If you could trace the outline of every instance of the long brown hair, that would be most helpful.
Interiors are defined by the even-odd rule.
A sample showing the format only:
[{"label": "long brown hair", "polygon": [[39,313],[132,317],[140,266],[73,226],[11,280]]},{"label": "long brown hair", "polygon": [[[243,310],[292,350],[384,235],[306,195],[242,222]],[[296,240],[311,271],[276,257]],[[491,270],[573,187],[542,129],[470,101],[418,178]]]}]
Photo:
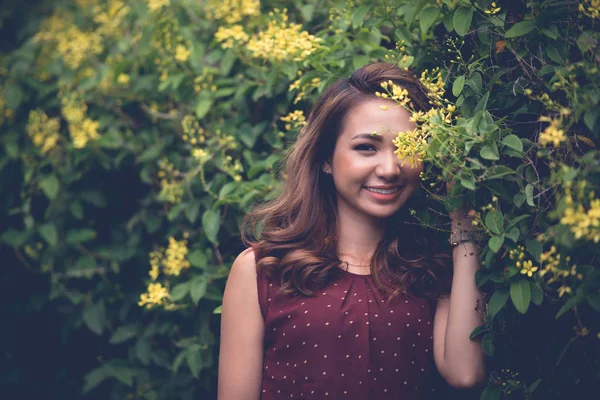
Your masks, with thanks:
[{"label": "long brown hair", "polygon": [[[332,155],[346,115],[362,101],[375,97],[375,91],[382,91],[380,84],[390,80],[408,91],[415,109],[425,111],[430,108],[427,92],[413,74],[388,63],[379,62],[367,65],[354,72],[348,79],[341,79],[330,86],[313,106],[297,139],[286,155],[282,187],[276,198],[258,206],[243,219],[241,233],[244,244],[253,247],[258,268],[263,268],[269,278],[278,277],[283,294],[298,293],[308,296],[345,273],[339,268],[343,263],[337,255],[337,222],[336,191],[330,177],[324,174],[321,167]],[[449,264],[450,254],[438,251],[431,241],[432,230],[421,227],[407,210],[418,206],[422,190],[416,192],[392,218],[383,238],[377,246],[371,262],[371,272],[378,290],[385,291],[382,276],[393,292],[390,298],[402,291],[412,295],[435,299],[447,292],[451,271]]]}]

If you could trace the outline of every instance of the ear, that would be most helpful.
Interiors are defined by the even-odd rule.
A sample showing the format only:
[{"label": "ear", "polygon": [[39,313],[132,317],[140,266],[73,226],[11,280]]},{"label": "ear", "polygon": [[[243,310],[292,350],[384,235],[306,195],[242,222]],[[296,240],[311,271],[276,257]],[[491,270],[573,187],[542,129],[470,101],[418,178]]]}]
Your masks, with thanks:
[{"label": "ear", "polygon": [[322,171],[326,173],[326,172],[324,171],[329,170],[329,173],[333,172],[332,171],[331,165],[329,161],[325,161],[322,166]]}]

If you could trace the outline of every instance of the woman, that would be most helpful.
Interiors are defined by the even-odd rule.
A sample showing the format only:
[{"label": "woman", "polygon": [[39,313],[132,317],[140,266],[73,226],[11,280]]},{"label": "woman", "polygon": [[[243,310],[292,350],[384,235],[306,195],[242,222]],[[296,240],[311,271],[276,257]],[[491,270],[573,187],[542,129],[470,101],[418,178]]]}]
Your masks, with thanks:
[{"label": "woman", "polygon": [[484,356],[479,343],[469,340],[469,333],[483,321],[476,307],[483,299],[473,279],[479,265],[476,248],[467,235],[456,229],[471,227],[462,211],[452,212],[453,231],[463,234],[455,242],[452,259],[427,240],[428,232],[414,223],[408,209],[419,207],[421,163],[402,162],[395,154],[393,140],[397,134],[414,128],[408,112],[393,101],[374,96],[382,82],[390,81],[406,89],[416,110],[428,110],[429,101],[424,89],[411,73],[386,63],[373,63],[355,71],[349,79],[342,79],[328,88],[313,108],[302,131],[287,157],[283,187],[277,198],[259,207],[248,215],[243,225],[251,227],[254,237],[250,240],[243,229],[242,237],[249,248],[242,252],[233,263],[223,298],[218,387],[219,400],[261,399],[422,399],[432,393],[428,379],[434,367],[452,387],[466,388],[481,384],[485,379]]}]

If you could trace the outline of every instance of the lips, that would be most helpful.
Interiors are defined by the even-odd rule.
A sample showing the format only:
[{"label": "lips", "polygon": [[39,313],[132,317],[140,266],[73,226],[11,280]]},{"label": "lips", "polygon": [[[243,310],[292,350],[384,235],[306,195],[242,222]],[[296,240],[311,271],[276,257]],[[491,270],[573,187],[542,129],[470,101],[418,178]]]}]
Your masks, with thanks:
[{"label": "lips", "polygon": [[391,194],[396,192],[400,190],[404,186],[382,186],[376,187],[370,186],[372,187],[365,187],[365,189],[369,191],[374,193],[385,194]]}]

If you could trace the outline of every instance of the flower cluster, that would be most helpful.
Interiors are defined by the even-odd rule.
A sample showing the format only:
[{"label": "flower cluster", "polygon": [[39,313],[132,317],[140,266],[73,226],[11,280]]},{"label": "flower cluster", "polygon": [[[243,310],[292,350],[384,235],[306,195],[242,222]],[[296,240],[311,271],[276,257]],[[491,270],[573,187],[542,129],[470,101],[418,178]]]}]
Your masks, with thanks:
[{"label": "flower cluster", "polygon": [[535,272],[539,269],[537,266],[533,266],[533,260],[524,260],[525,254],[525,248],[519,244],[516,249],[510,250],[509,255],[510,260],[516,260],[515,265],[520,271],[520,273],[529,277],[532,277]]},{"label": "flower cluster", "polygon": [[274,62],[291,61],[302,61],[318,49],[322,40],[302,30],[302,25],[294,23],[288,23],[287,8],[282,10],[276,9],[268,14],[272,18],[269,22],[266,30],[260,32],[252,37],[245,48],[252,54],[252,57]]},{"label": "flower cluster", "polygon": [[209,90],[215,92],[217,88],[214,84],[214,76],[218,71],[214,69],[209,67],[205,67],[202,72],[201,75],[197,76],[194,80],[194,89],[197,94],[203,90]]},{"label": "flower cluster", "polygon": [[110,0],[107,2],[103,2],[104,7],[98,6],[93,7],[93,19],[99,26],[96,32],[105,37],[116,37],[122,33],[121,26],[123,20],[130,13],[130,7],[126,5],[120,0]]},{"label": "flower cluster", "polygon": [[229,27],[220,26],[215,34],[215,40],[219,43],[221,43],[221,47],[225,49],[234,47],[234,45],[237,46],[242,45],[248,42],[249,36],[244,30],[242,25],[237,24]]},{"label": "flower cluster", "polygon": [[62,58],[65,64],[73,69],[77,69],[81,64],[92,56],[99,54],[103,51],[102,36],[96,31],[85,32],[80,30],[71,19],[57,15],[53,15],[46,20],[41,29],[34,37],[34,43],[43,42],[56,46],[56,51]]},{"label": "flower cluster", "polygon": [[[587,181],[581,180],[577,185],[576,199],[573,199],[573,194],[571,188],[571,182],[566,182],[564,187],[565,195],[564,200],[566,207],[560,221],[561,224],[569,226],[576,239],[585,239],[590,240],[596,243],[600,242],[600,199],[595,197],[595,191],[591,190],[586,196],[585,192]],[[584,204],[586,201],[586,197],[589,201],[589,206],[587,210]]]},{"label": "flower cluster", "polygon": [[[317,77],[313,78],[301,86],[300,85],[302,79],[301,77],[296,80],[289,86],[288,91],[299,90],[292,104],[296,104],[300,101],[306,96],[306,92],[310,90],[317,89],[321,83],[321,79]],[[298,75],[302,76],[302,71],[298,71]]]},{"label": "flower cluster", "polygon": [[578,5],[578,10],[583,14],[593,19],[600,19],[600,0],[584,0]]},{"label": "flower cluster", "polygon": [[303,110],[296,110],[291,112],[285,116],[279,119],[286,122],[285,129],[289,131],[293,129],[295,130],[299,129],[305,125],[306,125],[306,121]]},{"label": "flower cluster", "polygon": [[42,110],[39,109],[30,111],[26,130],[34,145],[39,148],[42,153],[46,153],[47,152],[55,147],[60,137],[59,133],[60,123],[59,118],[49,118]]},{"label": "flower cluster", "polygon": [[155,24],[156,28],[151,39],[151,44],[158,54],[154,61],[161,72],[160,80],[163,81],[168,78],[168,73],[174,64],[173,60],[183,63],[187,61],[191,55],[192,51],[192,45],[190,41],[185,39],[178,33],[180,28],[179,23],[171,11],[167,12],[155,13]]},{"label": "flower cluster", "polygon": [[159,11],[164,7],[166,7],[170,5],[170,0],[146,0],[147,5],[150,11],[154,12]]},{"label": "flower cluster", "polygon": [[140,300],[137,305],[141,307],[145,306],[148,310],[155,306],[162,306],[166,305],[168,300],[170,299],[170,295],[167,288],[163,287],[161,283],[150,283],[146,293],[141,294]]},{"label": "flower cluster", "polygon": [[561,123],[561,119],[552,119],[548,117],[541,117],[540,121],[546,122],[550,122],[550,124],[544,131],[540,133],[538,141],[541,145],[545,147],[549,144],[551,144],[555,147],[559,147],[561,143],[566,141],[567,139],[563,129],[560,129]]},{"label": "flower cluster", "polygon": [[409,120],[416,123],[416,128],[406,132],[399,132],[393,144],[398,148],[395,152],[404,163],[407,158],[413,167],[424,159],[427,153],[428,139],[433,136],[439,128],[443,129],[452,124],[455,106],[443,99],[444,91],[440,70],[436,69],[430,73],[427,69],[422,73],[420,80],[421,84],[429,89],[429,102],[435,106],[426,112],[420,110],[416,111],[406,89],[391,81],[383,82],[380,85],[385,92],[375,92],[376,97],[392,100],[412,113]]},{"label": "flower cluster", "polygon": [[174,204],[181,202],[184,191],[181,183],[178,178],[179,171],[175,170],[174,165],[166,159],[161,159],[158,163],[159,167],[158,176],[160,180],[161,191],[158,195],[158,200],[168,202]]},{"label": "flower cluster", "polygon": [[169,237],[169,244],[167,248],[162,247],[157,250],[150,253],[150,263],[151,267],[149,273],[152,280],[155,281],[158,277],[161,271],[166,275],[175,276],[179,276],[182,270],[190,268],[190,263],[186,258],[188,251],[188,246],[187,248],[189,234],[186,232],[183,240],[178,241],[173,237]]},{"label": "flower cluster", "polygon": [[206,7],[206,16],[208,20],[222,20],[229,24],[239,23],[244,17],[256,16],[260,14],[260,0],[208,0]]},{"label": "flower cluster", "polygon": [[62,109],[62,113],[68,124],[69,133],[74,147],[80,149],[86,146],[89,141],[97,140],[100,136],[98,133],[99,122],[93,120],[87,117],[87,104],[75,95],[67,95],[61,97]]},{"label": "flower cluster", "polygon": [[484,13],[490,15],[496,15],[499,11],[500,13],[501,8],[497,6],[496,2],[491,2],[488,9],[484,10]]},{"label": "flower cluster", "polygon": [[[556,248],[553,244],[548,252],[543,252],[540,257],[542,268],[539,272],[539,274],[542,278],[547,279],[546,283],[549,285],[560,280],[561,285],[557,290],[560,298],[565,294],[570,294],[572,290],[567,281],[567,278],[573,276],[582,281],[585,277],[580,273],[577,272],[577,265],[575,264],[568,266],[571,260],[570,256],[565,257],[564,263],[561,264],[561,255]],[[548,277],[545,275],[549,274]]]}]

